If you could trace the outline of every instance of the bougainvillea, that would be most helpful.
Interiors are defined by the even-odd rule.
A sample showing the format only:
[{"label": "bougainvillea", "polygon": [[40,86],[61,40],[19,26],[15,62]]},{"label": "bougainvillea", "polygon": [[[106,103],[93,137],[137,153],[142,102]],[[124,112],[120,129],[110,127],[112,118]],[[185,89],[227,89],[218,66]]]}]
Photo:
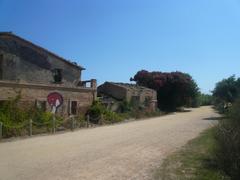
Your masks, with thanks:
[{"label": "bougainvillea", "polygon": [[168,73],[164,72],[149,72],[145,70],[140,70],[132,79],[131,77],[131,81],[136,81],[137,84],[143,86],[150,88],[151,88],[157,91],[158,101],[158,107],[161,109],[170,111],[174,110],[178,107],[180,107],[186,105],[191,106],[197,97],[199,93],[199,89],[197,85],[190,75],[185,73],[179,72],[172,72]]}]

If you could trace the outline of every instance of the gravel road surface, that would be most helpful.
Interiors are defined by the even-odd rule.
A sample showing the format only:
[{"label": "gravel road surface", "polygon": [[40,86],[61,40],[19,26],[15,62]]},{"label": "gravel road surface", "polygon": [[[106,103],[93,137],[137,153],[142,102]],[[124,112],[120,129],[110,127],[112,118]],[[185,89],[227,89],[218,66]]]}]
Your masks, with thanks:
[{"label": "gravel road surface", "polygon": [[95,128],[79,130],[74,132],[68,132],[61,134],[41,136],[0,143],[0,179],[3,180],[122,180],[129,179],[140,180],[151,179],[153,171],[167,155],[176,150],[198,135],[201,131],[214,125],[215,121],[208,119],[219,116],[209,107],[202,107],[195,109],[191,109],[191,112],[177,113],[161,117],[154,118]]}]

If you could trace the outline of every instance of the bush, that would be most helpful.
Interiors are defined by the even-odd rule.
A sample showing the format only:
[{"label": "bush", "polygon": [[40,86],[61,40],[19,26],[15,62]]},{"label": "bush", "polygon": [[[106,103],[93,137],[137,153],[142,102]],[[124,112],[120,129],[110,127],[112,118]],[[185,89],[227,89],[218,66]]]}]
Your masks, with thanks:
[{"label": "bush", "polygon": [[4,123],[3,124],[3,136],[6,137],[22,135],[27,133],[24,129],[25,124],[26,125],[28,118],[30,114],[29,112],[23,110],[18,107],[18,103],[20,99],[20,95],[15,98],[8,101],[4,101],[0,106],[0,122]]},{"label": "bush", "polygon": [[130,112],[132,109],[133,108],[131,104],[125,100],[121,102],[119,106],[119,111],[122,113]]},{"label": "bush", "polygon": [[[37,133],[49,132],[52,128],[52,123],[53,115],[49,112],[45,112],[40,109],[35,107],[36,106],[27,106],[23,108],[21,106],[21,96],[19,95],[13,99],[10,99],[0,104],[0,120],[3,124],[3,137],[7,137],[18,136],[27,135],[29,132],[29,126],[30,118],[33,122],[33,126],[34,134]],[[56,116],[56,127],[58,127],[63,122],[63,118],[58,116]]]},{"label": "bush", "polygon": [[[105,107],[98,101],[94,101],[92,105],[88,111],[88,113],[90,117],[90,122],[96,124],[102,123],[107,124],[109,124],[122,121],[124,118],[122,117],[118,114],[109,110]],[[102,118],[104,119],[101,119]]]},{"label": "bush", "polygon": [[216,132],[216,139],[217,145],[216,152],[216,157],[217,163],[222,170],[234,180],[236,180],[240,179],[240,110],[240,100],[237,100],[236,102],[230,109],[226,119],[221,121],[218,126]]},{"label": "bush", "polygon": [[123,117],[118,114],[114,112],[109,111],[105,111],[104,115],[103,116],[103,123],[106,124],[110,124],[120,122],[123,120],[124,120]]},{"label": "bush", "polygon": [[225,108],[225,103],[223,102],[219,102],[214,104],[214,108],[218,111],[218,113],[222,114],[226,114],[228,111],[229,110]]},{"label": "bush", "polygon": [[236,78],[235,76],[231,76],[230,78],[224,79],[216,84],[216,86],[214,90],[213,91],[214,103],[215,107],[220,113],[224,113],[224,114],[228,112],[229,104],[231,104],[235,102],[240,96],[240,78]]},{"label": "bush", "polygon": [[98,101],[94,101],[92,105],[89,109],[88,112],[89,117],[90,115],[90,122],[95,123],[93,124],[98,124],[100,120],[102,113],[103,115],[106,110],[106,108]]},{"label": "bush", "polygon": [[83,115],[79,115],[81,116],[78,116],[75,118],[76,122],[76,127],[81,128],[82,127],[86,127],[87,126],[87,122],[85,116]]}]

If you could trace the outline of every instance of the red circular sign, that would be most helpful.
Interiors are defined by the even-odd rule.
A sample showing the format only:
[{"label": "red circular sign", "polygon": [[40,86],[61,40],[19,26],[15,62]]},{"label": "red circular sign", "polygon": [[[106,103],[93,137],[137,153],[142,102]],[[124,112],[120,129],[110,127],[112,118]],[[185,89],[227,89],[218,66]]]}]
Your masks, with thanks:
[{"label": "red circular sign", "polygon": [[63,101],[63,99],[62,95],[56,92],[52,92],[54,93],[51,93],[47,96],[47,100],[50,106],[53,107],[53,106],[57,108],[62,105]]}]

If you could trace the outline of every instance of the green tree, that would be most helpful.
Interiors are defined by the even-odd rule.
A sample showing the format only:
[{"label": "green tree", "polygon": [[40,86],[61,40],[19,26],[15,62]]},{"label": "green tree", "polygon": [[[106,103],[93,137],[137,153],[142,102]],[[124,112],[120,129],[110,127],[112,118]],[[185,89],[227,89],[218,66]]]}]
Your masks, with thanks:
[{"label": "green tree", "polygon": [[233,103],[238,96],[239,98],[240,90],[240,81],[239,77],[237,80],[235,76],[232,76],[226,79],[223,79],[223,80],[217,83],[215,89],[213,91],[213,95],[217,100],[227,102]]}]

